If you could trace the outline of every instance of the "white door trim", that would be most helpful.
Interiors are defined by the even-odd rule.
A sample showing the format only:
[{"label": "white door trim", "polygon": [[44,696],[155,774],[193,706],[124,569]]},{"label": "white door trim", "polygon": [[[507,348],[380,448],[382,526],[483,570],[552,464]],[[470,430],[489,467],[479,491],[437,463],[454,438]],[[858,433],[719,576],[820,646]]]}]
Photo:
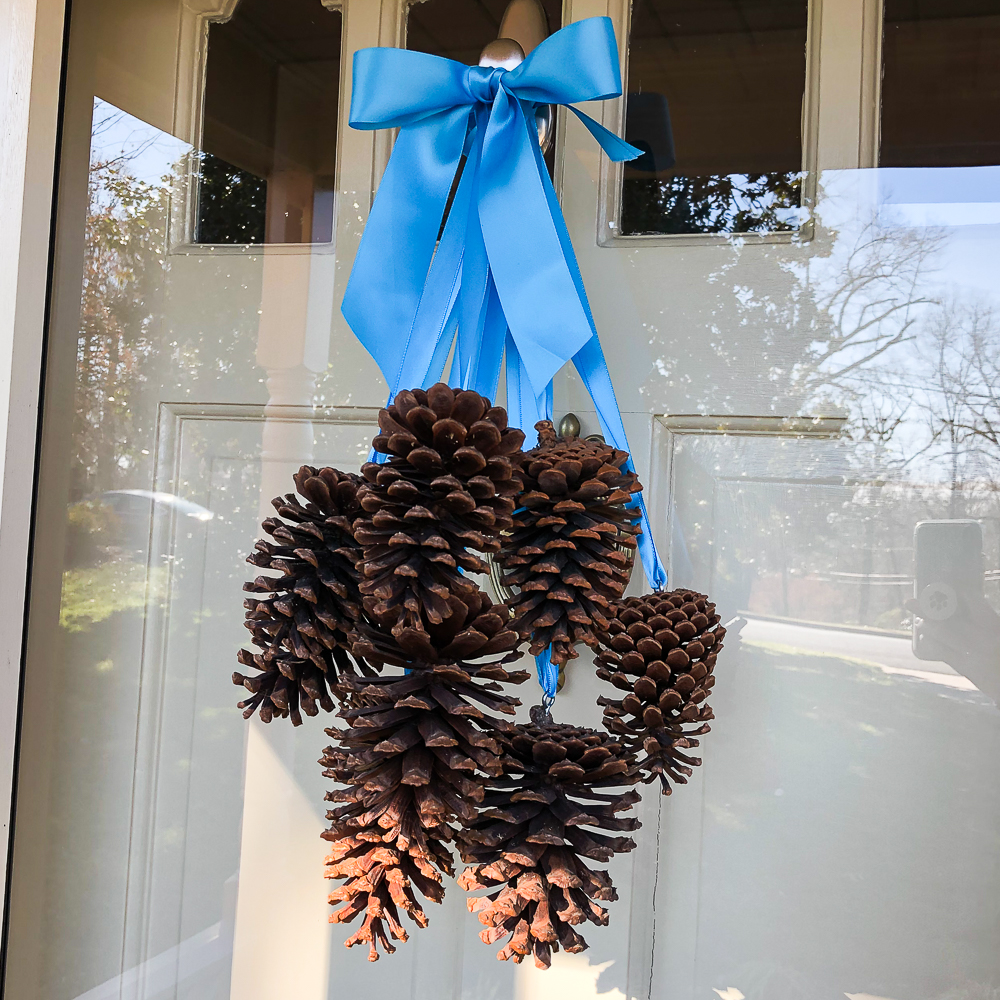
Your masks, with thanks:
[{"label": "white door trim", "polygon": [[[47,290],[60,91],[65,0],[0,0],[0,160],[0,342],[0,476],[2,480],[0,507],[0,602],[7,624],[0,652],[0,684],[6,696],[0,702],[0,849],[8,860],[15,785],[16,757],[29,546],[36,459],[36,445]],[[8,862],[0,875],[6,899]]]}]

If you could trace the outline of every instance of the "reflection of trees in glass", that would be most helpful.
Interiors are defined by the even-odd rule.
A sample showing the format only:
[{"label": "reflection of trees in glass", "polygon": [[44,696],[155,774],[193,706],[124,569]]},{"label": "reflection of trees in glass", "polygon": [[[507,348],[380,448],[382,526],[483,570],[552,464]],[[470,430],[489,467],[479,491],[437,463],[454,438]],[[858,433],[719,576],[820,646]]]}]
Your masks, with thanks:
[{"label": "reflection of trees in glass", "polygon": [[795,231],[800,227],[802,171],[753,174],[710,175],[692,177],[677,175],[666,178],[625,177],[622,195],[622,235],[717,233],[758,233]]},{"label": "reflection of trees in glass", "polygon": [[199,164],[197,242],[207,244],[256,244],[265,242],[265,229],[267,182],[262,178],[234,166],[211,153],[199,153],[198,158]]},{"label": "reflection of trees in glass", "polygon": [[924,416],[929,444],[946,460],[955,516],[961,516],[962,502],[959,493],[976,483],[994,492],[1000,485],[1000,312],[994,304],[973,299],[949,297],[929,316],[923,332],[923,359],[928,368],[929,381]]},{"label": "reflection of trees in glass", "polygon": [[[72,501],[96,498],[110,489],[153,488],[153,454],[159,400],[201,400],[217,398],[227,385],[262,386],[254,355],[258,325],[260,265],[221,257],[167,256],[166,219],[174,185],[184,185],[185,162],[163,162],[164,177],[157,184],[138,179],[131,171],[132,160],[145,154],[158,134],[136,122],[136,140],[118,155],[95,156],[91,163],[73,420],[73,468]],[[110,106],[101,106],[109,121],[113,115],[129,120]]]},{"label": "reflection of trees in glass", "polygon": [[164,250],[166,190],[133,178],[122,158],[92,162],[89,177],[89,204],[86,222],[84,273],[77,355],[76,401],[73,426],[76,498],[123,486],[138,458],[134,442],[142,439],[142,412],[133,405],[146,380],[145,363],[154,351],[159,327],[155,311],[159,288],[167,267]]},{"label": "reflection of trees in glass", "polygon": [[853,406],[865,429],[884,440],[886,428],[893,422],[892,407],[885,409],[887,398],[878,390],[885,385],[883,363],[897,364],[900,359],[895,349],[915,341],[918,324],[937,300],[929,289],[943,237],[939,232],[886,226],[876,219],[866,222],[855,235],[834,246],[830,255],[812,260],[806,277],[813,306],[812,335],[801,361],[791,372],[794,393],[802,397],[812,412],[833,407],[850,410]]},{"label": "reflection of trees in glass", "polygon": [[[908,623],[903,601],[912,595],[912,538],[916,521],[969,516],[984,522],[987,570],[1000,567],[1000,307],[960,293],[949,294],[941,267],[949,233],[931,228],[889,225],[877,217],[853,217],[833,231],[820,229],[808,257],[784,256],[765,282],[745,278],[737,257],[712,277],[728,294],[717,299],[708,325],[721,362],[739,371],[741,352],[752,344],[765,368],[776,414],[843,415],[844,433],[838,441],[815,441],[793,468],[787,448],[765,447],[751,469],[747,443],[731,455],[705,457],[705,466],[758,477],[759,486],[737,478],[729,499],[720,491],[713,502],[722,504],[714,521],[691,517],[719,534],[701,557],[713,560],[717,580],[731,579],[734,590],[757,611],[801,618],[899,629]],[[710,541],[696,536],[687,540],[696,548]]]},{"label": "reflection of trees in glass", "polygon": [[67,512],[67,566],[63,574],[59,620],[61,626],[69,632],[88,632],[96,625],[125,612],[142,612],[155,601],[161,601],[165,593],[167,566],[148,566],[144,554],[129,547],[128,531],[108,504],[95,500],[79,502],[70,506]]}]

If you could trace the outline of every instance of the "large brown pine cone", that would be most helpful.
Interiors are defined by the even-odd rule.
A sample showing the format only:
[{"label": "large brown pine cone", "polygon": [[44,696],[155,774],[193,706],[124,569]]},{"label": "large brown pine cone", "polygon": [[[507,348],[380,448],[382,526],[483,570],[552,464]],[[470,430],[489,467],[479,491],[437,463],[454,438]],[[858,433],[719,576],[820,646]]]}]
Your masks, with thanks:
[{"label": "large brown pine cone", "polygon": [[635,790],[602,792],[636,783],[635,758],[623,745],[602,732],[544,721],[532,711],[539,722],[494,734],[502,749],[503,774],[489,779],[480,816],[458,835],[462,859],[471,864],[458,879],[464,889],[501,888],[468,902],[486,928],[479,936],[487,944],[510,938],[497,957],[518,962],[531,953],[538,967],[548,968],[552,951],[580,952],[588,945],[573,927],[587,920],[600,925],[608,923],[608,913],[594,900],[613,900],[618,897],[607,871],[588,868],[583,857],[603,862],[636,846],[630,838],[600,834],[594,830],[631,831],[639,826],[638,819],[616,815],[639,801]]},{"label": "large brown pine cone", "polygon": [[400,922],[401,909],[421,928],[428,923],[419,896],[439,903],[444,894],[440,873],[454,875],[453,858],[446,844],[454,838],[453,822],[472,822],[483,795],[483,775],[499,774],[498,745],[491,734],[504,723],[485,714],[480,707],[511,715],[519,701],[501,693],[500,682],[520,683],[529,676],[523,671],[508,673],[497,663],[478,666],[439,665],[415,668],[407,675],[384,676],[367,681],[355,676],[345,679],[345,704],[340,713],[351,728],[344,731],[326,730],[340,745],[328,748],[322,760],[325,775],[347,786],[327,793],[326,800],[341,803],[327,814],[332,826],[322,835],[334,843],[327,861],[326,877],[345,881],[331,893],[329,902],[346,904],[330,916],[331,923],[347,923],[363,912],[363,924],[345,944],[368,943],[370,961],[378,960],[378,945],[391,954],[395,949],[389,938],[404,942],[408,937]]},{"label": "large brown pine cone", "polygon": [[[357,495],[360,477],[328,468],[320,470],[304,465],[293,478],[298,493],[307,500],[304,505],[293,493],[272,501],[279,517],[265,519],[262,528],[274,541],[259,540],[247,561],[256,566],[277,571],[279,575],[260,575],[243,589],[266,597],[245,599],[246,623],[258,652],[240,649],[239,662],[260,672],[253,676],[233,673],[233,683],[244,686],[252,696],[238,704],[247,719],[259,708],[261,720],[269,723],[274,716],[289,717],[295,726],[302,724],[301,712],[314,717],[320,707],[329,712],[335,706],[328,687],[343,673],[353,673],[349,635],[362,608],[355,568],[358,551],[351,527],[360,510]],[[363,672],[373,672],[362,662]]]},{"label": "large brown pine cone", "polygon": [[624,507],[631,495],[642,489],[634,472],[622,469],[629,454],[602,443],[576,438],[560,439],[548,420],[537,423],[540,445],[523,455],[520,472],[525,483],[512,533],[503,537],[499,562],[504,570],[503,584],[518,591],[509,603],[515,615],[513,627],[531,640],[530,653],[537,654],[551,646],[551,660],[560,666],[577,655],[573,645],[581,641],[596,649],[595,627],[607,627],[607,608],[623,593],[629,577],[629,560],[620,547],[635,549],[638,513]]},{"label": "large brown pine cone", "polygon": [[515,466],[524,432],[507,426],[507,412],[473,391],[453,390],[441,382],[427,390],[401,391],[379,417],[380,435],[373,440],[373,449],[391,456],[384,465],[368,463],[362,471],[367,481],[358,494],[364,512],[355,529],[355,538],[363,548],[361,561],[363,603],[370,625],[391,635],[407,657],[427,662],[465,629],[470,616],[463,610],[480,590],[468,574],[485,572],[488,567],[476,553],[498,552],[498,534],[512,526],[511,514],[521,485]]},{"label": "large brown pine cone", "polygon": [[699,744],[697,737],[710,731],[708,721],[715,717],[706,700],[715,682],[714,669],[726,630],[708,597],[685,589],[624,599],[614,607],[607,628],[597,633],[604,649],[597,655],[598,675],[626,693],[622,700],[600,697],[597,702],[604,706],[604,725],[634,750],[644,749],[646,756],[638,761],[647,783],[659,776],[664,794],[671,794],[669,779],[683,784],[701,761],[682,752]]}]

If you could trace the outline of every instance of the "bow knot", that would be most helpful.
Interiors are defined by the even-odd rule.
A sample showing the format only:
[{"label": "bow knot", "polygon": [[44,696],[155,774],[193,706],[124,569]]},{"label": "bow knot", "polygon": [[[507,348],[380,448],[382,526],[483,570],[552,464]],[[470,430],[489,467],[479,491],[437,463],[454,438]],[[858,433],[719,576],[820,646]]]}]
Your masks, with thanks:
[{"label": "bow knot", "polygon": [[501,88],[501,80],[509,71],[503,68],[476,66],[469,66],[467,72],[467,87],[474,101],[485,104],[492,104]]},{"label": "bow knot", "polygon": [[[451,381],[494,399],[504,353],[507,358],[508,409],[513,420],[529,433],[536,420],[550,418],[553,375],[572,358],[594,400],[607,440],[628,451],[624,429],[565,221],[538,145],[532,106],[561,103],[577,116],[613,160],[630,160],[641,153],[571,104],[621,96],[617,47],[610,18],[596,17],[572,23],[544,40],[514,69],[471,66],[428,54],[393,48],[364,49],[355,54],[350,125],[362,129],[399,127],[400,131],[362,237],[341,307],[346,320],[380,367],[392,390],[438,381],[455,342]],[[658,587],[666,580],[646,524],[639,543],[650,580]]]}]

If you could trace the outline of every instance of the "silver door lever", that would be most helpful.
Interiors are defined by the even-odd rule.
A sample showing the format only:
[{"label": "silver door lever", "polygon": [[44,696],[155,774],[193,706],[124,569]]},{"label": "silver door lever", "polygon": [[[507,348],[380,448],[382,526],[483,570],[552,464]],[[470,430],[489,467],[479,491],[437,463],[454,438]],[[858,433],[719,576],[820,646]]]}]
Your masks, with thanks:
[{"label": "silver door lever", "polygon": [[[542,41],[548,36],[547,17],[539,0],[510,0],[500,24],[499,37],[484,48],[479,59],[479,66],[509,69],[513,69]],[[554,105],[540,105],[536,108],[535,117],[539,144],[543,154],[547,152],[554,138],[555,110]]]}]

